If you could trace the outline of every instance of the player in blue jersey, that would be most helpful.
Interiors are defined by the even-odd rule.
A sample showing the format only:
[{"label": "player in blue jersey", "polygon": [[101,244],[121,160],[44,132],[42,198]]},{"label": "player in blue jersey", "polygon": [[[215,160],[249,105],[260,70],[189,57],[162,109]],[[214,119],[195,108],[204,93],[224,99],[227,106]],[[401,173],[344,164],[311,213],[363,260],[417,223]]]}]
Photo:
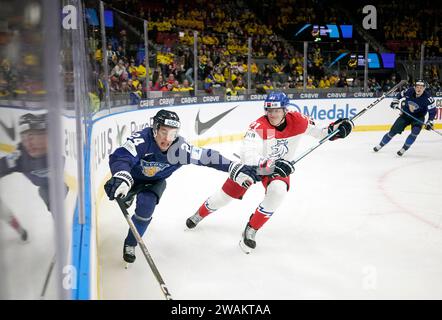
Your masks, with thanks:
[{"label": "player in blue jersey", "polygon": [[[107,181],[104,187],[109,199],[122,198],[127,208],[131,205],[136,195],[137,197],[135,212],[131,219],[142,237],[151,221],[153,213],[166,187],[166,180],[175,171],[183,165],[192,164],[211,167],[221,171],[228,172],[232,180],[246,188],[258,180],[255,168],[230,161],[214,150],[195,147],[186,142],[178,133],[181,124],[178,115],[174,112],[161,109],[153,118],[152,126],[137,132],[127,139],[124,145],[113,152],[108,159],[112,175],[111,179]],[[123,249],[123,259],[128,263],[132,263],[136,260],[135,251],[137,242],[130,229],[125,239]]]},{"label": "player in blue jersey", "polygon": [[401,114],[394,123],[389,132],[385,134],[380,143],[372,149],[377,152],[382,148],[397,134],[401,134],[407,125],[411,125],[411,132],[408,136],[402,148],[396,153],[401,157],[410,147],[414,143],[422,128],[422,123],[425,122],[425,117],[428,112],[428,119],[425,125],[425,130],[431,130],[435,126],[433,121],[436,115],[436,108],[433,99],[430,94],[425,88],[425,83],[422,79],[415,82],[415,86],[399,93],[395,98],[391,104],[391,108],[395,109],[399,108],[399,99],[405,98],[402,104],[402,110],[408,113],[418,120],[413,119],[404,113]]},{"label": "player in blue jersey", "polygon": [[[39,194],[49,210],[48,170],[47,159],[47,147],[46,114],[36,114],[28,113],[23,115],[19,119],[19,129],[21,141],[18,145],[16,150],[7,156],[0,159],[0,178],[12,173],[17,172],[23,173],[31,182],[39,188]],[[19,233],[22,240],[26,241],[28,236],[27,232],[20,224],[6,204],[4,202],[0,211],[0,217],[4,220]]]}]

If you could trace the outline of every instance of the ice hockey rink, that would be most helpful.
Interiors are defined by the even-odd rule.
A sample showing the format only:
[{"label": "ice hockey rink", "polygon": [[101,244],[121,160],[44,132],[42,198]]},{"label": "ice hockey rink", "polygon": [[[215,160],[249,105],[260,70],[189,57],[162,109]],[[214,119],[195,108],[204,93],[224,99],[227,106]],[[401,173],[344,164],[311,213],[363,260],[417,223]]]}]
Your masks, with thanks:
[{"label": "ice hockey rink", "polygon": [[[409,132],[405,131],[377,154],[372,151],[385,132],[354,132],[346,139],[326,143],[298,163],[292,178],[290,191],[279,209],[257,234],[257,249],[248,256],[240,250],[238,243],[248,218],[262,199],[265,190],[260,183],[252,187],[241,201],[235,201],[208,217],[193,230],[186,230],[185,221],[207,197],[220,188],[226,178],[226,174],[213,169],[191,165],[183,167],[167,180],[167,188],[154,214],[152,222],[143,238],[166,284],[174,299],[282,299],[442,299],[442,137],[432,132],[423,131],[410,150],[402,158],[396,155]],[[122,258],[123,243],[128,227],[116,203],[103,198],[98,204],[98,299],[165,299],[139,247],[136,262],[126,270]],[[210,145],[232,159],[239,148],[239,142]],[[313,138],[304,137],[297,150],[299,154],[317,142]]]}]

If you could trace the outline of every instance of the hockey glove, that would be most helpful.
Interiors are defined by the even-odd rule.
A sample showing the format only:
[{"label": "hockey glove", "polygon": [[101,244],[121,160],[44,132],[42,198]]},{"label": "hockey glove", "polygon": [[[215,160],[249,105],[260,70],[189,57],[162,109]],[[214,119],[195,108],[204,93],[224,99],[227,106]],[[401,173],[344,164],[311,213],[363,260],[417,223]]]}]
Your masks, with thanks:
[{"label": "hockey glove", "polygon": [[330,123],[328,127],[328,134],[329,134],[336,130],[339,130],[338,133],[333,136],[330,140],[332,141],[337,139],[344,138],[350,134],[354,125],[352,121],[347,118],[342,118],[340,119],[339,119],[335,122]]},{"label": "hockey glove", "polygon": [[283,159],[279,159],[275,161],[274,174],[271,176],[277,176],[284,177],[284,178],[288,176],[294,172],[295,170],[295,168],[293,164],[289,161]]},{"label": "hockey glove", "polygon": [[266,176],[271,175],[274,173],[275,167],[275,160],[271,159],[267,159],[265,158],[260,160],[257,169],[257,173],[262,176]]},{"label": "hockey glove", "polygon": [[391,102],[390,107],[393,109],[398,109],[399,107],[399,100],[397,99],[395,99]]},{"label": "hockey glove", "polygon": [[132,177],[129,172],[125,171],[120,171],[115,173],[113,177],[106,182],[104,186],[105,191],[110,200],[114,200],[116,198],[124,198],[127,194],[132,186],[134,182]]},{"label": "hockey glove", "polygon": [[236,162],[232,162],[229,167],[229,177],[238,184],[245,188],[249,187],[253,184],[258,181],[260,181],[260,177],[257,175],[256,168],[254,167],[249,166]]},{"label": "hockey glove", "polygon": [[426,122],[425,127],[426,130],[433,130],[434,128],[434,122],[431,120],[430,120]]}]

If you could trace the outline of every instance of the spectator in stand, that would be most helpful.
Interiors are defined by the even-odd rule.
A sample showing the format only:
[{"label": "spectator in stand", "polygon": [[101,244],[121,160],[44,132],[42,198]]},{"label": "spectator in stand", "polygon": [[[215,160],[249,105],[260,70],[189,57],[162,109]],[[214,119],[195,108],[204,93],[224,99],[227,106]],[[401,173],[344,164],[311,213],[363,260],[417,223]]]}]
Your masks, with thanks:
[{"label": "spectator in stand", "polygon": [[383,92],[387,92],[388,91],[392,88],[393,88],[395,84],[393,82],[391,79],[386,79],[384,83],[382,88]]},{"label": "spectator in stand", "polygon": [[307,80],[306,89],[314,89],[316,88],[314,84],[313,85],[313,80],[312,78],[308,78]]},{"label": "spectator in stand", "polygon": [[140,81],[144,81],[146,78],[146,69],[144,61],[140,63],[140,64],[137,68],[137,76]]},{"label": "spectator in stand", "polygon": [[319,82],[318,87],[319,88],[323,89],[326,88],[330,88],[330,82],[327,77],[328,76],[323,76]]},{"label": "spectator in stand", "polygon": [[375,78],[371,78],[368,83],[369,89],[371,92],[375,92],[376,93],[381,91],[382,89],[378,82],[377,82]]},{"label": "spectator in stand", "polygon": [[107,59],[108,65],[112,67],[116,65],[118,60],[117,56],[115,52],[112,47],[112,44],[109,43],[107,46]]},{"label": "spectator in stand", "polygon": [[267,79],[263,87],[263,89],[267,91],[269,90],[273,90],[274,88],[272,83],[270,79]]},{"label": "spectator in stand", "polygon": [[135,60],[132,58],[131,57],[129,67],[127,69],[130,79],[131,78],[135,75],[138,75],[138,70],[135,64]]},{"label": "spectator in stand", "polygon": [[138,76],[137,75],[133,75],[132,80],[132,84],[134,88],[137,88],[138,86],[141,82],[138,78]]},{"label": "spectator in stand", "polygon": [[245,94],[246,92],[246,88],[243,82],[242,78],[239,78],[235,87],[234,88],[235,91],[239,93],[237,94]]},{"label": "spectator in stand", "polygon": [[165,92],[172,91],[173,87],[173,84],[169,83],[166,84],[166,85],[161,88],[161,91]]},{"label": "spectator in stand", "polygon": [[177,92],[181,91],[181,88],[179,83],[178,80],[175,80],[172,86],[173,86],[172,89],[172,91]]},{"label": "spectator in stand", "polygon": [[348,86],[347,83],[346,79],[344,75],[341,75],[337,83],[336,82],[336,87],[341,88],[347,87]]},{"label": "spectator in stand", "polygon": [[213,93],[213,86],[215,79],[214,81],[213,71],[212,71],[205,77],[204,82],[204,90],[208,93]]},{"label": "spectator in stand", "polygon": [[173,73],[169,73],[167,81],[168,84],[172,84],[172,85],[174,84],[176,80],[174,75]]},{"label": "spectator in stand", "polygon": [[123,60],[119,60],[117,65],[112,69],[111,74],[111,88],[115,91],[119,91],[120,89],[120,85],[122,81],[127,81],[128,77],[128,75],[126,69],[125,69]]},{"label": "spectator in stand", "polygon": [[194,94],[194,88],[190,86],[190,84],[188,80],[186,78],[183,82],[183,83],[180,89],[181,92],[188,92],[189,94],[189,95],[193,96]]},{"label": "spectator in stand", "polygon": [[235,96],[237,95],[237,91],[235,90],[231,81],[227,81],[226,84],[226,93],[225,91],[226,96]]},{"label": "spectator in stand", "polygon": [[122,59],[123,60],[125,59],[125,55],[126,56],[122,46],[120,45],[118,45],[117,50],[115,53],[117,57],[118,60]]},{"label": "spectator in stand", "polygon": [[222,73],[221,69],[219,67],[215,67],[214,81],[216,85],[223,86],[227,85],[223,74]]}]

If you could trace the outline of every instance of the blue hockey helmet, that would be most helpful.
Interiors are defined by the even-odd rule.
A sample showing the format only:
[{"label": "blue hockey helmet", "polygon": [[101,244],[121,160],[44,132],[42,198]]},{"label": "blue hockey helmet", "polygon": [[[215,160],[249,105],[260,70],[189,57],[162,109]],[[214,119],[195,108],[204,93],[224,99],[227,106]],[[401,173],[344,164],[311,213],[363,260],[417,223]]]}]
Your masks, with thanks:
[{"label": "blue hockey helmet", "polygon": [[271,109],[281,108],[286,109],[290,102],[289,98],[287,96],[284,92],[276,91],[272,92],[270,92],[265,100],[264,105],[264,110]]}]

